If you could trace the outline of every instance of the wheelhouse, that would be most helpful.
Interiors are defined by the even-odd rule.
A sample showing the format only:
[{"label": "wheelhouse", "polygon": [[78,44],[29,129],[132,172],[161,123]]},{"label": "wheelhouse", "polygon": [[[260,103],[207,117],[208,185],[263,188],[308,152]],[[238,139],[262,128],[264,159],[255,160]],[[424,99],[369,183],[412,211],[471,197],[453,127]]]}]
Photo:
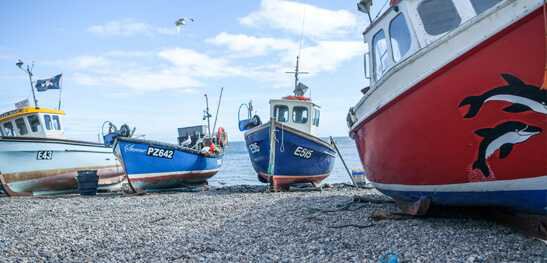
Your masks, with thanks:
[{"label": "wheelhouse", "polygon": [[7,137],[13,136],[30,137],[53,138],[63,138],[64,134],[62,120],[62,116],[65,114],[64,111],[45,108],[25,107],[0,114],[0,136]]},{"label": "wheelhouse", "polygon": [[300,96],[289,96],[282,99],[276,99],[270,100],[270,116],[278,122],[282,124],[301,131],[312,134],[315,134],[316,129],[319,125],[320,117],[320,107],[312,102],[307,98]]},{"label": "wheelhouse", "polygon": [[370,80],[370,84],[373,89],[380,84],[402,64],[411,63],[413,55],[428,47],[468,21],[477,17],[486,15],[490,10],[513,1],[509,0],[391,0],[391,7],[370,25],[363,33],[364,40],[369,49],[365,54],[364,60],[365,76]]}]

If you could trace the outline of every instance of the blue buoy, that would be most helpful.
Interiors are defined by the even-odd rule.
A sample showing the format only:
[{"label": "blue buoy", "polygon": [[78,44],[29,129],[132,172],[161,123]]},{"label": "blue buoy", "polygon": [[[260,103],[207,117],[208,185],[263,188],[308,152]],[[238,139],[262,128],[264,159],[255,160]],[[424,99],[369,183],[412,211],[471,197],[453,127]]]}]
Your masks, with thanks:
[{"label": "blue buoy", "polygon": [[385,256],[380,257],[379,262],[382,263],[399,263],[400,261],[398,256],[397,255],[397,254],[391,252],[384,255]]}]

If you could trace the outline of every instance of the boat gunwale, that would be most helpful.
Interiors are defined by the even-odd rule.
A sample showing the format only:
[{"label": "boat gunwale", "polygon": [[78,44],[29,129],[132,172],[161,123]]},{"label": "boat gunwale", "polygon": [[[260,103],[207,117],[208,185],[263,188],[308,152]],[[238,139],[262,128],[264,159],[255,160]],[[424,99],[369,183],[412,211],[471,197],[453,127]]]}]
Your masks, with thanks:
[{"label": "boat gunwale", "polygon": [[[522,12],[519,16],[514,18],[512,23],[481,37],[481,41],[457,54],[454,58],[448,60],[437,67],[429,74],[420,77],[410,82],[406,89],[384,103],[377,106],[375,110],[367,114],[363,114],[349,129],[350,133],[357,130],[366,122],[385,109],[393,103],[406,95],[418,86],[426,82],[438,74],[446,68],[458,63],[462,59],[466,57],[470,54],[483,47],[502,33],[513,29],[515,25],[525,22],[529,16],[540,9],[541,6],[529,8],[528,12]],[[507,0],[507,1],[485,12],[470,19],[455,29],[447,33],[443,36],[417,51],[388,70],[380,80],[371,85],[371,90],[367,94],[362,96],[358,102],[351,108],[357,109],[363,106],[370,96],[380,89],[388,79],[400,71],[440,46],[445,44],[477,23],[484,20],[510,5],[517,0]]]},{"label": "boat gunwale", "polygon": [[[333,146],[327,142],[320,138],[311,134],[306,133],[299,130],[275,121],[276,126],[280,125],[281,126],[283,130],[287,130],[296,134],[296,135],[304,137],[305,139],[309,139],[326,147],[333,151],[335,151]],[[244,133],[244,137],[246,137],[259,131],[266,128],[271,126],[271,121],[268,121],[268,122],[260,125],[249,130]]]},{"label": "boat gunwale", "polygon": [[105,148],[112,148],[102,143],[78,140],[65,139],[55,138],[33,137],[15,136],[0,136],[0,142],[4,141],[9,142],[13,142],[36,143],[48,143],[67,144],[72,145],[87,146]]},{"label": "boat gunwale", "polygon": [[152,140],[143,139],[131,138],[124,137],[120,137],[116,139],[116,145],[120,141],[145,144],[156,146],[172,148],[174,150],[176,150],[192,154],[198,155],[202,157],[209,158],[216,158],[214,159],[222,158],[224,154],[223,153],[208,155],[206,155],[197,150],[191,148],[185,147],[175,144],[163,142]]}]

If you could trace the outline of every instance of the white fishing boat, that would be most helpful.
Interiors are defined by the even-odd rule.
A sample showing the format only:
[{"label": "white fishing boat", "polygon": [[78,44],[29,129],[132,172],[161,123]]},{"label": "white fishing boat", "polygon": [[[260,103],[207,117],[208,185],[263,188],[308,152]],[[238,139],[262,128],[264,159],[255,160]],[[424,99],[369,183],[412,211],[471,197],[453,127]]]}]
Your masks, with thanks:
[{"label": "white fishing boat", "polygon": [[[99,190],[115,190],[120,188],[124,173],[123,169],[112,153],[112,148],[100,143],[65,139],[62,119],[65,114],[63,110],[38,107],[35,99],[35,106],[29,106],[27,102],[16,105],[17,109],[0,114],[0,188],[9,196],[70,193],[78,191],[77,172],[83,170],[97,170],[99,178]],[[32,76],[28,67],[29,77]]]}]

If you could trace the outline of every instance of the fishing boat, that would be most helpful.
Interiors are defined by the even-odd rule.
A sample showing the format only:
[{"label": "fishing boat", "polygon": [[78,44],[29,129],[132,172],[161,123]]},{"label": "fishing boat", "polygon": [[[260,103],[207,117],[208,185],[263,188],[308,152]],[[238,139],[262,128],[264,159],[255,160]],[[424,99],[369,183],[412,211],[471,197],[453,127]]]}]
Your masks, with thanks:
[{"label": "fishing boat", "polygon": [[[101,143],[65,139],[63,118],[65,114],[64,110],[39,107],[35,98],[34,106],[30,106],[27,99],[16,104],[16,109],[0,114],[0,187],[5,194],[12,196],[71,193],[78,192],[77,172],[83,170],[96,170],[99,177],[99,190],[116,190],[120,188],[124,173],[122,168],[112,153],[112,149]],[[32,76],[28,67],[29,78]]]},{"label": "fishing boat", "polygon": [[296,70],[292,72],[295,76],[295,86],[294,95],[284,97],[280,99],[273,99],[269,100],[270,108],[270,121],[262,124],[258,115],[253,115],[252,103],[241,105],[239,114],[247,106],[247,118],[239,121],[239,130],[245,132],[244,136],[250,159],[260,181],[264,183],[270,183],[276,191],[288,188],[293,183],[310,183],[317,185],[328,176],[332,170],[336,156],[336,152],[332,144],[323,140],[315,135],[316,130],[319,126],[320,114],[320,106],[314,103],[310,97],[303,96],[308,88],[299,81],[299,59],[297,56]]},{"label": "fishing boat", "polygon": [[[130,188],[135,192],[151,192],[193,187],[193,186],[206,184],[208,179],[218,173],[222,166],[224,151],[227,141],[227,135],[222,127],[217,130],[216,134],[212,134],[209,120],[211,116],[207,105],[204,118],[208,120],[207,133],[203,133],[202,126],[194,126],[179,129],[179,144],[174,144],[138,138],[131,138],[131,135],[118,134],[110,137],[114,142],[114,153],[123,165]],[[218,116],[218,107],[213,129],[216,129],[216,116]],[[208,105],[208,100],[206,95],[206,100]]]},{"label": "fishing boat", "polygon": [[[368,180],[380,191],[394,198],[405,212],[416,214],[426,213],[430,205],[499,207],[528,214],[547,214],[547,127],[546,6],[544,0],[392,0],[387,9],[364,30],[363,37],[370,50],[365,56],[365,75],[371,85],[362,89],[363,97],[349,112],[347,118],[351,137],[355,140]],[[370,15],[371,1],[362,0],[357,4],[360,10]]]}]

